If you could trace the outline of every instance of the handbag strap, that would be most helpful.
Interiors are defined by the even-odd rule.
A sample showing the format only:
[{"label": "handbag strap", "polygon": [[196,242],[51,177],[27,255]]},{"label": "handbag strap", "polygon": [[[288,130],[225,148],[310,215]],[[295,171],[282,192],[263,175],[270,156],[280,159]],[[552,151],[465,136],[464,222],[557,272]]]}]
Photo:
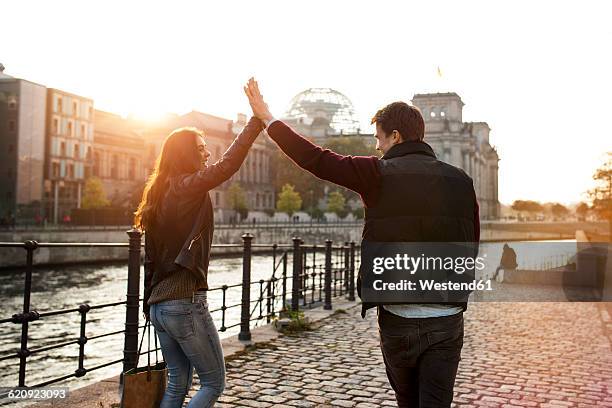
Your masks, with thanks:
[{"label": "handbag strap", "polygon": [[[150,343],[151,326],[152,326],[151,322],[149,318],[147,318],[139,346],[137,355],[136,360],[136,367],[138,367],[138,364],[140,359],[142,347],[144,341],[145,335],[148,330],[148,337],[147,364],[148,369],[149,373],[151,369],[150,358],[150,354],[151,352],[150,347],[151,341]],[[157,337],[155,337],[155,341],[157,344]]]},{"label": "handbag strap", "polygon": [[151,350],[150,344],[151,346],[151,327],[150,329],[151,324],[149,323],[148,335],[147,360],[147,365],[150,369],[151,364],[150,359]]},{"label": "handbag strap", "polygon": [[148,317],[145,322],[145,324],[143,332],[139,346],[136,358],[136,366],[137,368],[140,359],[141,351],[145,335],[145,333],[147,330],[150,324],[150,321]]},{"label": "handbag strap", "polygon": [[153,325],[154,333],[155,351],[155,355],[156,367],[159,362],[158,357],[158,341],[155,327]]}]

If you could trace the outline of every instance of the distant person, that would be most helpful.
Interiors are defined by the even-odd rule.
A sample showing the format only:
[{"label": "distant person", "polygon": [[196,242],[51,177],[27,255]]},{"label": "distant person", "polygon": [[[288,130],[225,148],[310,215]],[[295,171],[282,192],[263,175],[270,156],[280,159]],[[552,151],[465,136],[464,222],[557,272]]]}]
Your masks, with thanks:
[{"label": "distant person", "polygon": [[188,404],[188,408],[212,407],[225,387],[225,363],[219,337],[208,308],[207,299],[207,275],[214,227],[213,210],[209,192],[226,181],[239,169],[256,137],[264,129],[260,119],[252,118],[218,162],[207,166],[210,154],[201,131],[194,128],[183,128],[173,131],[165,140],[153,172],[148,181],[134,219],[134,225],[145,231],[145,273],[144,314],[150,319],[158,334],[163,355],[168,367],[168,383],[160,408],[180,408],[192,383],[192,374],[194,367],[199,377],[201,387]]},{"label": "distant person", "polygon": [[493,279],[499,282],[503,282],[503,271],[500,275],[500,271],[515,270],[518,266],[516,258],[517,258],[516,253],[513,248],[512,248],[506,243],[503,247],[502,255],[499,266],[497,267],[493,277]]},{"label": "distant person", "polygon": [[[263,99],[256,82],[252,78],[244,89],[254,114],[266,124],[267,133],[296,164],[321,179],[329,181],[359,193],[365,208],[365,222],[362,241],[387,242],[478,242],[480,233],[478,206],[472,180],[463,170],[438,160],[431,146],[424,142],[424,120],[418,109],[403,102],[394,102],[379,110],[371,121],[376,124],[376,147],[383,155],[381,159],[375,156],[343,156],[317,146],[295,132],[291,127],[273,117]],[[467,302],[433,304],[411,303],[398,305],[376,304],[363,304],[362,317],[368,308],[377,307],[382,352],[388,378],[395,393],[399,407],[450,407],[453,399],[453,388],[463,343],[463,312],[467,307]]]}]

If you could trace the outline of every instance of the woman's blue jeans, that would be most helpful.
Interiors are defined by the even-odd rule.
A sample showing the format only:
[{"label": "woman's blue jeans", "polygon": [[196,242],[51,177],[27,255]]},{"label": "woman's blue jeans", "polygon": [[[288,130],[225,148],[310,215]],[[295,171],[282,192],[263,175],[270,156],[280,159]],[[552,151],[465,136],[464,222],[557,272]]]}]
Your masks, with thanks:
[{"label": "woman's blue jeans", "polygon": [[188,408],[197,408],[212,407],[224,389],[225,381],[225,367],[223,354],[218,334],[208,309],[205,292],[196,292],[193,298],[166,301],[151,305],[150,310],[151,321],[157,331],[163,356],[168,368],[168,384],[160,408],[177,408],[181,407],[192,382],[192,374],[194,367],[200,380],[200,388],[188,405]]}]

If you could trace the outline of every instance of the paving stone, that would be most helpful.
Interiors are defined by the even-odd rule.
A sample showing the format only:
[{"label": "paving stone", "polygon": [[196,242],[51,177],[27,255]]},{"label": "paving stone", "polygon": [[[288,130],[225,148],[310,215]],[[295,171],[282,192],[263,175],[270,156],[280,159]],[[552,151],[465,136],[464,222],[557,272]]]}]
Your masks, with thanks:
[{"label": "paving stone", "polygon": [[[465,334],[463,351],[456,379],[453,407],[585,407],[612,406],[612,333],[599,317],[597,303],[472,303],[465,315]],[[227,362],[227,378],[225,391],[217,405],[224,407],[348,407],[365,408],[398,406],[387,379],[381,354],[375,313],[370,312],[366,319],[361,319],[358,307],[321,322],[316,329],[291,336],[282,336],[270,342],[270,347],[253,350]]]}]

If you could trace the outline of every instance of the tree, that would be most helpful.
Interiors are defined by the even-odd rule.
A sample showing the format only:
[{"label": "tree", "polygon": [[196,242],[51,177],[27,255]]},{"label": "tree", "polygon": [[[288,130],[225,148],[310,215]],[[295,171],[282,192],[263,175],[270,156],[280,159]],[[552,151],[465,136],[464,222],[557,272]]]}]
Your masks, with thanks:
[{"label": "tree", "polygon": [[593,178],[596,183],[595,187],[588,192],[590,198],[592,202],[592,209],[600,218],[609,221],[610,235],[612,239],[612,152],[608,152],[605,163],[595,171]]},{"label": "tree", "polygon": [[581,202],[576,208],[575,212],[579,220],[585,220],[587,214],[589,210],[589,207],[587,203]]},{"label": "tree", "polygon": [[561,204],[557,203],[554,203],[551,207],[551,211],[554,217],[557,218],[561,218],[565,216],[569,213],[569,211],[566,207]]},{"label": "tree", "polygon": [[[364,137],[348,136],[350,137],[336,137],[328,139],[323,145],[323,147],[342,155],[354,155],[369,156],[376,155],[375,144],[368,144]],[[373,136],[371,139],[374,140]]]},{"label": "tree", "polygon": [[513,202],[511,207],[512,209],[521,213],[526,212],[531,214],[543,211],[543,206],[539,203],[535,201],[527,200],[517,200]]},{"label": "tree", "polygon": [[92,177],[86,180],[85,187],[82,202],[82,209],[92,209],[101,208],[109,206],[110,202],[107,198],[103,188],[100,178]]},{"label": "tree", "polygon": [[228,199],[230,208],[234,210],[240,217],[240,219],[244,219],[248,214],[248,208],[246,200],[246,196],[244,191],[238,182],[233,182],[228,189]]},{"label": "tree", "polygon": [[329,193],[327,203],[327,211],[333,212],[342,217],[346,215],[345,206],[346,201],[344,197],[341,193],[337,191],[332,191],[334,192]]},{"label": "tree", "polygon": [[290,216],[301,208],[302,204],[302,199],[299,193],[294,190],[294,186],[288,183],[283,186],[278,198],[277,205],[277,210],[285,212]]},{"label": "tree", "polygon": [[358,209],[354,209],[352,212],[356,219],[364,219],[364,208],[356,208]]}]

